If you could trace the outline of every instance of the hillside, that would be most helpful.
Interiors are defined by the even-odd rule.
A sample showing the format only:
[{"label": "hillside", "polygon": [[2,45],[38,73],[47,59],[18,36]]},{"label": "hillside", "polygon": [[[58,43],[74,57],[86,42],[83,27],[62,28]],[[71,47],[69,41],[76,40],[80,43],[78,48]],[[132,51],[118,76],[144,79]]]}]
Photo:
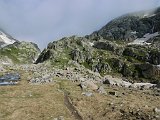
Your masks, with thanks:
[{"label": "hillside", "polygon": [[[110,22],[100,30],[84,37],[79,37],[75,36],[62,38],[61,40],[55,41],[49,43],[47,48],[43,50],[36,62],[36,63],[40,63],[47,62],[55,67],[64,68],[72,66],[73,68],[75,65],[71,63],[75,62],[80,65],[85,67],[85,68],[99,73],[103,76],[109,74],[113,75],[126,77],[132,81],[147,81],[153,83],[158,83],[160,75],[159,73],[160,57],[160,49],[159,51],[160,41],[159,28],[160,26],[159,21],[160,14],[158,10],[153,12],[147,16],[143,16],[148,13],[142,13],[124,15],[123,17],[117,18]],[[133,40],[126,40],[131,37],[130,35],[126,38],[127,32],[134,34]],[[107,35],[110,33],[114,33],[112,35],[113,39]],[[126,31],[125,34],[121,33],[124,29]],[[151,24],[151,21],[154,22],[154,24]],[[123,37],[120,35],[125,35]]]},{"label": "hillside", "polygon": [[110,22],[101,29],[83,37],[74,36],[66,37],[56,41],[50,42],[47,47],[41,52],[36,44],[29,42],[21,42],[17,41],[11,44],[0,47],[0,84],[9,86],[0,86],[0,119],[5,120],[10,120],[14,119],[19,120],[72,120],[151,120],[160,120],[160,18],[160,8],[156,8],[158,9],[128,14],[115,19]]},{"label": "hillside", "polygon": [[36,44],[28,42],[16,42],[12,44],[11,44],[0,49],[0,55],[2,60],[7,57],[9,59],[14,63],[19,63],[23,64],[28,63],[34,63],[34,62],[37,58],[40,53],[40,50]]}]

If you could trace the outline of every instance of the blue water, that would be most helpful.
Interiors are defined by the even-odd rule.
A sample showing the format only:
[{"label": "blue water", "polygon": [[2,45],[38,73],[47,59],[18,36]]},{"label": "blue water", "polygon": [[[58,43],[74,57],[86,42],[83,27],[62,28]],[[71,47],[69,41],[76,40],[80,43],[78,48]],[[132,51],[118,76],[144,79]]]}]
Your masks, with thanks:
[{"label": "blue water", "polygon": [[[8,73],[0,77],[0,83],[1,87],[3,85],[15,85],[18,80],[19,82],[20,78],[20,74],[18,73]],[[10,82],[11,81],[13,82]]]}]

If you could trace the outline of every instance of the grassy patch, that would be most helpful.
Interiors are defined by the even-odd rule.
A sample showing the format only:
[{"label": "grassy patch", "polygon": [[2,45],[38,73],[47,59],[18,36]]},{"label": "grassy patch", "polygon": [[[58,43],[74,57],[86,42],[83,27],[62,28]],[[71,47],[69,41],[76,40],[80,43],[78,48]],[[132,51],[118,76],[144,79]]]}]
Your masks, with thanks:
[{"label": "grassy patch", "polygon": [[0,95],[6,94],[8,92],[4,90],[1,90],[0,93]]}]

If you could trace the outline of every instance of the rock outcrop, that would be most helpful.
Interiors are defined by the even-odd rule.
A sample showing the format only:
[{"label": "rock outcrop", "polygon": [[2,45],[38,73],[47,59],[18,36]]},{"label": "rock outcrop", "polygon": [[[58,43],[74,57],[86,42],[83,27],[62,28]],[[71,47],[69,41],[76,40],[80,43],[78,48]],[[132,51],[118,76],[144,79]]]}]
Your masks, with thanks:
[{"label": "rock outcrop", "polygon": [[36,44],[29,42],[15,42],[15,43],[8,45],[0,49],[0,54],[1,58],[0,59],[4,61],[4,58],[7,57],[7,60],[5,61],[12,61],[14,63],[34,63],[38,57],[39,53],[40,55],[40,50]]}]

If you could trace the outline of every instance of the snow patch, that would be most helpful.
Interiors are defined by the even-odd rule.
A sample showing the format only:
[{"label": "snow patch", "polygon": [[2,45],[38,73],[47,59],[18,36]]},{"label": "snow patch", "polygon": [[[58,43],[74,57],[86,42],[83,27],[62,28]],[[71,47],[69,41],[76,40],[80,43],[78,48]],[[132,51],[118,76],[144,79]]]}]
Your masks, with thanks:
[{"label": "snow patch", "polygon": [[157,14],[154,14],[150,15],[150,17],[152,17],[156,15]]},{"label": "snow patch", "polygon": [[94,43],[89,42],[90,46],[94,46]]},{"label": "snow patch", "polygon": [[132,42],[127,44],[130,45],[135,45],[133,44],[142,45],[150,45],[152,43],[149,43],[145,42],[152,38],[157,36],[160,35],[159,32],[157,32],[152,34],[148,33],[143,36],[143,38],[138,38]]},{"label": "snow patch", "polygon": [[145,18],[154,17],[156,14],[146,14],[142,17]]},{"label": "snow patch", "polygon": [[131,32],[131,34],[136,34],[137,32],[138,31],[135,31]]},{"label": "snow patch", "polygon": [[144,14],[143,18],[145,18],[149,16],[149,14]]},{"label": "snow patch", "polygon": [[6,62],[2,62],[3,65],[10,65],[12,63]]},{"label": "snow patch", "polygon": [[6,43],[6,45],[12,44],[16,41],[12,39],[11,39],[4,33],[0,31],[0,42],[3,42],[5,44],[3,45],[4,47]]},{"label": "snow patch", "polygon": [[157,68],[156,69],[160,70],[160,65],[156,65]]}]

